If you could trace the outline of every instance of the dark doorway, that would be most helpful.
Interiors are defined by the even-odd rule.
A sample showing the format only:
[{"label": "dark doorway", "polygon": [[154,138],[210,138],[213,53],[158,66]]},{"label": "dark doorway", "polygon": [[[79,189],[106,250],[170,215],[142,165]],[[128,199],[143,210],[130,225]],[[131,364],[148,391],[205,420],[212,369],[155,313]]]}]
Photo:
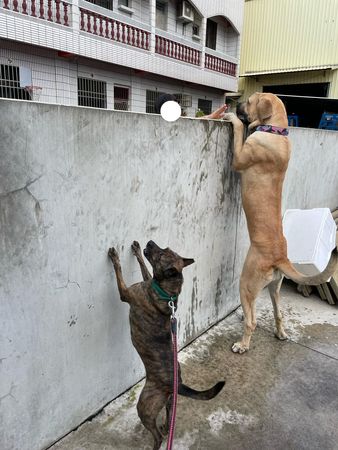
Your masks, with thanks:
[{"label": "dark doorway", "polygon": [[277,85],[267,86],[263,86],[263,92],[270,92],[275,94],[292,95],[300,96],[319,97],[327,97],[329,89],[329,83],[306,83],[304,84]]},{"label": "dark doorway", "polygon": [[217,32],[217,23],[211,20],[212,19],[207,19],[206,39],[206,47],[207,47],[211,49],[216,50]]},{"label": "dark doorway", "polygon": [[329,90],[329,83],[308,83],[306,84],[275,85],[263,87],[263,92],[271,92],[279,96],[284,103],[287,111],[288,116],[298,117],[298,126],[303,127],[318,128],[323,112],[330,113],[338,113],[338,100],[327,98]]}]

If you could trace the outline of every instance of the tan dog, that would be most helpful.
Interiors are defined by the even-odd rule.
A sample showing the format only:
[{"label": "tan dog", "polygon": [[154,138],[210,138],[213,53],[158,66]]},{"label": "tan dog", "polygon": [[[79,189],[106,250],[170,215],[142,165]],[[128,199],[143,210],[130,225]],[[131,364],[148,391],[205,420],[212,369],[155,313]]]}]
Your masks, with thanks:
[{"label": "tan dog", "polygon": [[[282,187],[290,156],[291,147],[286,128],[288,124],[285,108],[281,100],[273,94],[267,93],[254,93],[245,104],[239,105],[236,112],[249,122],[249,131],[253,131],[243,144],[243,135],[244,127],[242,122],[234,113],[224,113],[225,107],[219,109],[209,116],[209,118],[223,118],[233,124],[234,134],[234,147],[233,168],[241,173],[242,202],[246,216],[251,245],[245,261],[240,280],[240,297],[244,315],[244,334],[242,340],[234,344],[232,348],[234,352],[242,353],[248,350],[252,333],[256,326],[255,300],[260,291],[267,285],[272,300],[276,325],[276,336],[282,340],[287,338],[282,321],[282,316],[279,306],[280,297],[279,293],[282,281],[284,275],[298,283],[315,285],[325,282],[333,273],[337,263],[337,253],[335,249],[332,253],[331,258],[325,271],[315,277],[307,277],[298,272],[287,258],[287,244],[283,235],[281,207],[282,195]],[[255,131],[256,126],[265,126],[262,131]]]}]

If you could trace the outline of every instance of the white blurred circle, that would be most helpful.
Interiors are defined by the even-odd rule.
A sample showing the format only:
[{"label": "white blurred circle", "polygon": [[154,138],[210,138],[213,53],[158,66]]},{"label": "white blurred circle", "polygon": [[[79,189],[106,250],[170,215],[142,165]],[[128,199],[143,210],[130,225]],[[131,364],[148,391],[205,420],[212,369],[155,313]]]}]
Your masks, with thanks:
[{"label": "white blurred circle", "polygon": [[174,101],[166,101],[162,106],[160,110],[160,113],[163,119],[169,122],[172,122],[177,120],[181,115],[181,109],[180,105],[176,102]]}]

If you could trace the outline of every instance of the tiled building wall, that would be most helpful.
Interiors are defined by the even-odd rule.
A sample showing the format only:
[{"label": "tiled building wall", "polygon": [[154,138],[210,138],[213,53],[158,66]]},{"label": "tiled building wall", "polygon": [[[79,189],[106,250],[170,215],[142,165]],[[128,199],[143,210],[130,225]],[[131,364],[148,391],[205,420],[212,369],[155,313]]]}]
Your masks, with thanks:
[{"label": "tiled building wall", "polygon": [[79,57],[77,61],[58,57],[56,51],[29,47],[14,43],[2,42],[0,52],[0,64],[16,66],[31,69],[33,85],[43,87],[38,100],[43,102],[77,106],[78,102],[77,93],[77,78],[82,77],[107,82],[107,109],[114,109],[114,85],[130,87],[130,110],[138,112],[146,112],[146,90],[173,93],[183,93],[192,95],[192,106],[186,109],[187,115],[194,117],[198,106],[198,98],[211,100],[213,109],[219,106],[224,102],[224,93],[205,87],[187,87],[176,81],[162,77],[147,78],[144,74],[136,75],[133,70],[121,67],[114,66],[98,61],[92,61]]},{"label": "tiled building wall", "polygon": [[125,12],[121,9],[119,9],[119,0],[114,0],[114,11],[119,13],[126,18],[131,18],[134,20],[148,24],[150,24],[150,0],[135,1],[135,0],[128,2],[130,3],[130,7],[134,12],[132,15],[127,12]]}]

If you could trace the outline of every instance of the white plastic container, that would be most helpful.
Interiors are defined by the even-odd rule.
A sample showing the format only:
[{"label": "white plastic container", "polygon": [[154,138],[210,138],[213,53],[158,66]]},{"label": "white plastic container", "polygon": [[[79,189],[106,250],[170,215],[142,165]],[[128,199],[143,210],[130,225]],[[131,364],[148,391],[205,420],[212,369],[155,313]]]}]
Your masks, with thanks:
[{"label": "white plastic container", "polygon": [[298,271],[309,276],[316,275],[324,270],[328,263],[332,251],[336,245],[336,225],[329,208],[317,208],[308,210],[292,209],[286,210],[283,219],[283,229],[284,235],[287,241],[287,249],[288,257]]}]

